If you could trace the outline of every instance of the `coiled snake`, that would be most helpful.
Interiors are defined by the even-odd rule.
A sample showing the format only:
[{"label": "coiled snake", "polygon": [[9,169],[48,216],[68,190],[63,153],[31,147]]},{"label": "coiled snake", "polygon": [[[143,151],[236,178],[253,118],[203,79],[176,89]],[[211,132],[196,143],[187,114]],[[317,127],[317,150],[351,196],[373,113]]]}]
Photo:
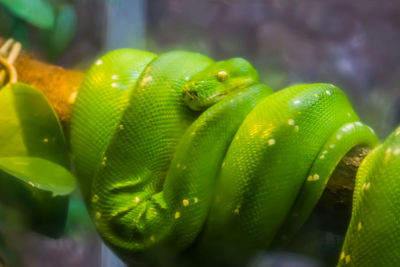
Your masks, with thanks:
[{"label": "coiled snake", "polygon": [[[273,244],[292,237],[304,222],[317,202],[331,174],[342,157],[352,148],[358,145],[374,147],[379,143],[372,129],[360,122],[343,92],[331,84],[305,84],[292,86],[275,93],[268,87],[259,83],[257,72],[246,60],[239,58],[216,62],[200,54],[181,51],[174,51],[157,56],[151,53],[132,49],[121,49],[106,54],[91,67],[80,90],[74,107],[71,130],[71,144],[77,175],[88,206],[100,235],[121,257],[128,261],[134,256],[156,252],[178,253],[188,247],[196,240],[205,245],[212,243],[217,247],[233,246],[241,250],[266,249]],[[400,172],[398,155],[400,148],[392,147],[400,142],[398,131],[385,144],[377,148],[364,162],[357,179],[353,217],[339,263],[360,266],[373,266],[364,241],[379,246],[382,254],[394,246],[399,234],[386,237],[391,241],[377,242],[382,237],[371,227],[377,227],[389,236],[388,229],[396,225],[397,207],[395,198],[388,198],[386,188],[395,195],[400,188],[395,186],[395,177]],[[381,221],[373,221],[380,216]]]}]

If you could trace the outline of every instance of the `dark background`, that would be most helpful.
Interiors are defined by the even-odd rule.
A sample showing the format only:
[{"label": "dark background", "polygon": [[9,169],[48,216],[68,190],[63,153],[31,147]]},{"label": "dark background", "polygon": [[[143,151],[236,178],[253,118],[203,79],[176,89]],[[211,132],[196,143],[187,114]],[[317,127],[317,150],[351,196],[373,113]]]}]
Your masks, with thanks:
[{"label": "dark background", "polygon": [[[55,5],[71,7],[75,15],[73,33],[65,46],[51,54],[42,30],[13,16],[0,2],[0,36],[16,38],[23,43],[25,49],[35,53],[40,59],[69,68],[86,70],[95,59],[106,52],[116,48],[129,47],[143,49],[158,53],[174,49],[183,49],[204,53],[216,60],[238,57],[245,57],[256,67],[262,81],[277,90],[296,83],[326,82],[335,84],[345,91],[360,118],[376,130],[382,140],[400,123],[400,2],[379,0],[299,0],[295,1],[285,0],[258,1],[254,0],[67,0],[60,1],[48,0]],[[19,233],[6,223],[0,223],[0,267],[5,254],[8,262],[16,262],[29,266],[82,266],[120,266],[102,253],[99,241],[78,197],[74,197],[73,213],[70,217],[67,237],[59,240],[52,240],[30,233]],[[6,212],[0,208],[0,220]],[[83,217],[86,224],[81,224]]]},{"label": "dark background", "polygon": [[[296,83],[313,82],[328,82],[337,85],[346,92],[362,120],[372,126],[383,140],[400,122],[400,1],[360,0],[301,0],[297,1],[281,0],[264,1],[250,0],[207,0],[173,0],[131,1],[133,11],[114,16],[107,15],[108,9],[126,5],[121,1],[102,2],[97,0],[85,0],[76,2],[79,20],[77,34],[72,44],[58,60],[60,64],[71,67],[82,63],[82,58],[90,61],[100,53],[118,47],[136,47],[159,53],[174,49],[182,49],[202,52],[217,60],[233,57],[243,57],[251,61],[259,72],[262,81],[277,90]],[[112,19],[125,20],[126,24],[122,27],[116,28]],[[107,28],[113,28],[113,41],[109,40],[110,36],[107,32]],[[130,40],[125,37],[126,33],[137,36]],[[130,20],[136,24],[129,24]]]}]

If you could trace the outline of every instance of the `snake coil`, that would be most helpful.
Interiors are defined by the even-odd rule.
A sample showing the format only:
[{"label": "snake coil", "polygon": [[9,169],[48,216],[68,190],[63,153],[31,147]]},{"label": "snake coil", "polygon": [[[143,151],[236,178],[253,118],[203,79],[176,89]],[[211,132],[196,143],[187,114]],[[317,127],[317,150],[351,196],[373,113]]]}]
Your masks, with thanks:
[{"label": "snake coil", "polygon": [[[258,74],[248,62],[240,58],[217,62],[197,53],[174,51],[157,56],[148,52],[130,49],[122,49],[108,53],[94,63],[81,87],[74,107],[71,130],[71,145],[80,186],[99,233],[107,244],[128,262],[134,257],[154,253],[177,253],[196,243],[205,248],[233,248],[237,251],[265,249],[290,239],[305,221],[317,202],[331,174],[342,157],[353,147],[363,145],[373,148],[379,143],[372,129],[360,122],[343,92],[331,84],[306,84],[292,86],[275,93],[268,87],[258,82]],[[339,264],[362,266],[377,266],[370,263],[371,254],[379,261],[388,250],[398,255],[395,242],[399,235],[385,236],[394,242],[386,242],[371,227],[376,226],[385,233],[396,221],[397,211],[388,214],[386,208],[395,209],[396,205],[383,194],[386,186],[396,182],[393,176],[400,173],[399,163],[400,139],[400,129],[382,145],[377,147],[363,163],[358,176],[353,215]],[[376,246],[373,254],[363,240],[368,240]],[[394,195],[399,189],[389,186]],[[382,220],[374,221],[379,215]]]}]

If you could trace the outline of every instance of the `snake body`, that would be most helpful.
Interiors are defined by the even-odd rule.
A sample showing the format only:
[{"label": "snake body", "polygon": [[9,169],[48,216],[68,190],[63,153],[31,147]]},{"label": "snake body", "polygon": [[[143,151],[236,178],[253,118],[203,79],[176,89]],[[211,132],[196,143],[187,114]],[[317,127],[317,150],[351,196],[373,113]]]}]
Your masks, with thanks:
[{"label": "snake body", "polygon": [[353,200],[353,212],[352,216],[340,257],[338,266],[398,266],[400,261],[400,245],[399,241],[400,235],[400,208],[400,201],[399,197],[400,191],[400,126],[386,139],[384,143],[378,146],[370,153],[366,157],[359,168],[356,179],[356,185]]},{"label": "snake body", "polygon": [[[379,143],[372,129],[360,122],[343,92],[331,84],[306,84],[292,86],[275,93],[267,86],[259,83],[257,72],[246,60],[239,58],[216,62],[200,54],[181,51],[174,51],[159,55],[132,49],[123,49],[111,52],[102,57],[91,67],[81,88],[74,108],[71,131],[71,143],[78,180],[99,233],[108,245],[127,261],[138,255],[156,253],[180,253],[196,241],[206,247],[234,247],[239,250],[266,249],[272,246],[279,246],[292,237],[305,221],[317,202],[331,174],[342,157],[352,148],[359,145],[374,147]],[[351,239],[356,230],[349,230],[346,240]]]}]

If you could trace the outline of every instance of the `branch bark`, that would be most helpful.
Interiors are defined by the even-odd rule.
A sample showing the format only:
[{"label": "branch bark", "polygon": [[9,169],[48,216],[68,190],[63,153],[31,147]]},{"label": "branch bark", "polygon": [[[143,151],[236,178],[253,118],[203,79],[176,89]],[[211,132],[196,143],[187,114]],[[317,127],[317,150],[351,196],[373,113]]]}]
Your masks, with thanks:
[{"label": "branch bark", "polygon": [[[59,117],[64,127],[68,127],[71,115],[74,99],[85,74],[79,71],[69,70],[36,60],[33,56],[25,52],[22,52],[15,64],[19,77],[19,81],[26,83],[40,90],[46,95]],[[318,204],[317,209],[326,213],[335,218],[340,218],[340,227],[332,226],[339,229],[331,229],[332,231],[345,233],[351,214],[352,197],[356,172],[362,160],[369,153],[369,148],[365,147],[356,147],[349,152],[340,162],[332,175],[322,196]]]}]

